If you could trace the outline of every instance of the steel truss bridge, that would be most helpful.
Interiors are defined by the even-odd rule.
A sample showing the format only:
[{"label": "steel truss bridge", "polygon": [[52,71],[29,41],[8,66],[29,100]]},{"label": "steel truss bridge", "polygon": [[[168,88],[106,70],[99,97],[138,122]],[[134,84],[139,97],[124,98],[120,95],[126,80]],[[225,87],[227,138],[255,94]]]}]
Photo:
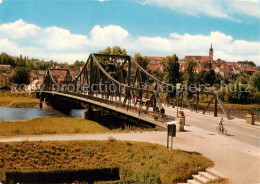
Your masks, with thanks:
[{"label": "steel truss bridge", "polygon": [[[42,89],[42,92],[37,92],[37,96],[42,100],[50,100],[59,99],[59,106],[66,108],[63,104],[81,104],[91,108],[99,109],[104,112],[107,111],[121,117],[133,118],[141,122],[148,122],[157,126],[166,127],[166,123],[174,120],[176,116],[167,112],[167,108],[169,108],[169,102],[173,101],[175,105],[179,106],[179,100],[182,104],[186,102],[191,109],[191,106],[188,98],[183,90],[178,92],[171,100],[165,89],[171,85],[159,80],[144,69],[130,55],[125,55],[90,54],[83,68],[78,75],[74,78],[69,69],[58,69],[52,68],[48,69]],[[217,93],[206,93],[213,96],[208,106],[215,100],[215,116],[217,116],[217,103],[219,103],[227,117],[230,118],[228,113],[225,108],[223,103],[219,98]],[[56,72],[62,72],[65,76],[63,81],[58,82],[52,74]],[[199,102],[199,95],[206,92],[196,92],[197,106]]]}]

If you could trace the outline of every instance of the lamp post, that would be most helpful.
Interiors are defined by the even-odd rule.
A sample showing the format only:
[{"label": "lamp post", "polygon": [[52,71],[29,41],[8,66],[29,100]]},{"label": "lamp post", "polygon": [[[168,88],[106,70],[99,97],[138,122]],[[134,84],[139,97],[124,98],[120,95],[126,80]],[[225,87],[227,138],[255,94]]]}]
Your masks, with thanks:
[{"label": "lamp post", "polygon": [[176,116],[178,119],[178,112],[179,98],[179,92],[181,88],[181,83],[177,83],[176,85],[176,89],[177,101],[177,116]]}]

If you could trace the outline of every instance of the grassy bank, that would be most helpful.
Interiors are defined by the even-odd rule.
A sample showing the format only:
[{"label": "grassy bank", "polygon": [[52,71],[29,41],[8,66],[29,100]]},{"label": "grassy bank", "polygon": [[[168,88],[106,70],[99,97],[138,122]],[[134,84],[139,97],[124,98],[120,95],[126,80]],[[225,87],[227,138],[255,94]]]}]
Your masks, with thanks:
[{"label": "grassy bank", "polygon": [[[127,127],[124,129],[119,128],[115,129],[110,129],[103,126],[94,121],[86,120],[78,118],[64,117],[46,117],[42,118],[37,118],[29,120],[24,121],[6,122],[0,122],[0,136],[4,136],[27,135],[32,135],[55,134],[65,134],[88,133],[97,133],[118,132],[141,131],[141,128],[135,127]],[[144,129],[147,130],[153,130],[151,129]]]},{"label": "grassy bank", "polygon": [[108,141],[81,141],[59,142],[32,142],[10,143],[0,143],[0,180],[5,180],[4,172],[10,172],[14,171],[23,172],[65,170],[90,169],[101,168],[119,168],[120,176],[120,180],[129,181],[134,181],[137,183],[171,183],[179,181],[184,181],[192,176],[190,175],[213,165],[213,162],[198,153],[190,152],[186,152],[178,150],[171,151],[167,150],[164,146],[147,143],[123,142],[111,139]]},{"label": "grassy bank", "polygon": [[37,99],[36,100],[35,95],[30,95],[27,93],[17,92],[11,93],[13,92],[0,92],[0,106],[8,107],[21,108],[32,108],[39,104],[39,99]]},{"label": "grassy bank", "polygon": [[[260,104],[229,104],[225,103],[225,107],[229,110],[236,110],[245,111],[260,110]],[[206,108],[208,104],[206,103],[200,103],[200,106],[205,109]],[[214,101],[210,106],[211,109],[214,109]],[[220,105],[218,103],[218,109],[221,109]]]}]

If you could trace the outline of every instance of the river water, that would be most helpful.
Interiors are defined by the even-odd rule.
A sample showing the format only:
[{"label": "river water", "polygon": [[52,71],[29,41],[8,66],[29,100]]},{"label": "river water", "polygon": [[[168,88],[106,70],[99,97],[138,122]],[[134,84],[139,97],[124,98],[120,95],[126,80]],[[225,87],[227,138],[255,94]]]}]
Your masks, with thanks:
[{"label": "river water", "polygon": [[0,107],[0,121],[9,121],[26,120],[35,118],[40,117],[77,117],[81,118],[83,115],[83,110],[78,109],[72,110],[71,111],[67,113],[63,113],[57,110],[53,109],[49,109],[31,108],[14,108]]}]

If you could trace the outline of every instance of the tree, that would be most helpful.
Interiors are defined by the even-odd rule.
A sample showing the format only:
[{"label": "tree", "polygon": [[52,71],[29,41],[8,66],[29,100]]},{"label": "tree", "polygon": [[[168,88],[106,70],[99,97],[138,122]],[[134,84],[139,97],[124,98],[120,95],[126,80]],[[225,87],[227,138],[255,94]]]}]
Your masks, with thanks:
[{"label": "tree", "polygon": [[146,69],[148,64],[149,64],[149,62],[147,58],[142,56],[140,53],[135,53],[134,58],[135,61],[139,63],[138,64],[143,68]]},{"label": "tree", "polygon": [[17,67],[15,70],[15,72],[11,79],[12,79],[13,82],[17,84],[28,84],[30,83],[29,79],[30,73],[28,72],[30,72],[27,68],[23,67]]},{"label": "tree", "polygon": [[229,83],[227,87],[223,87],[220,89],[219,90],[219,95],[222,100],[226,102],[237,104],[237,103],[242,104],[249,104],[258,103],[260,99],[259,98],[259,94],[257,91],[257,89],[252,86],[248,89],[248,86],[244,84],[238,83],[234,82],[236,83]]},{"label": "tree", "polygon": [[179,82],[180,82],[181,78],[180,72],[179,69],[178,57],[175,55],[171,55],[173,56],[167,56],[164,61],[164,62],[166,66],[166,74],[164,78],[165,81],[170,84],[175,85]]},{"label": "tree", "polygon": [[23,57],[24,56],[20,55],[17,62],[17,65],[21,67],[25,67],[26,66],[26,62]]},{"label": "tree", "polygon": [[4,52],[3,51],[0,55],[0,64],[5,64],[10,65],[14,67],[16,65],[15,62],[16,59],[14,57],[10,56]]},{"label": "tree", "polygon": [[103,54],[119,55],[127,55],[127,54],[126,50],[119,47],[120,46],[115,46],[111,48],[111,47],[108,46],[107,48],[103,50],[98,52],[98,53]]},{"label": "tree", "polygon": [[194,83],[195,79],[194,81],[195,78],[193,72],[194,68],[196,65],[196,63],[192,60],[194,59],[188,59],[186,63],[186,69],[185,71],[186,73],[184,77],[185,78],[185,82],[188,86],[193,83]]},{"label": "tree", "polygon": [[255,72],[251,77],[251,81],[255,88],[257,88],[260,93],[260,72]]},{"label": "tree", "polygon": [[[146,70],[147,70],[147,66],[149,63],[148,59],[145,57],[144,57],[139,53],[135,53],[134,58],[134,59],[140,66]],[[142,80],[144,82],[148,80],[147,75],[143,72],[140,71]],[[136,73],[132,73],[136,71],[135,68],[136,70],[136,66],[134,65],[131,66],[133,67],[131,76],[133,77],[135,74]]]}]

